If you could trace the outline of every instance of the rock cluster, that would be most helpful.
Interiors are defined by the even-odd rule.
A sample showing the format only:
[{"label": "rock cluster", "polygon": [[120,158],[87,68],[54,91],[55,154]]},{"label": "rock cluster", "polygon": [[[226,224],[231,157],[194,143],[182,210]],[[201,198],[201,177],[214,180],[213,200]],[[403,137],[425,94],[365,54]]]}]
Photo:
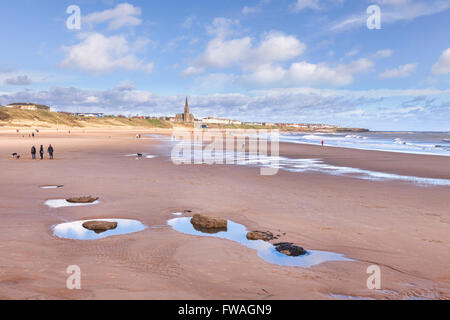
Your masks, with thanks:
[{"label": "rock cluster", "polygon": [[273,234],[271,232],[267,231],[254,231],[247,233],[247,235],[246,236],[248,240],[257,240],[270,241],[274,239],[275,238]]},{"label": "rock cluster", "polygon": [[97,234],[105,232],[109,230],[113,230],[117,228],[118,224],[117,222],[101,221],[89,221],[84,223],[83,222],[83,227],[89,230],[96,232]]},{"label": "rock cluster", "polygon": [[100,198],[96,197],[97,198],[90,196],[86,196],[82,197],[75,197],[67,199],[66,200],[67,202],[72,203],[79,203],[83,204],[92,203],[98,200]]},{"label": "rock cluster", "polygon": [[307,254],[307,251],[302,248],[291,243],[285,242],[281,242],[283,243],[278,243],[274,244],[275,247],[277,251],[285,255],[289,256],[293,256],[295,257]]}]

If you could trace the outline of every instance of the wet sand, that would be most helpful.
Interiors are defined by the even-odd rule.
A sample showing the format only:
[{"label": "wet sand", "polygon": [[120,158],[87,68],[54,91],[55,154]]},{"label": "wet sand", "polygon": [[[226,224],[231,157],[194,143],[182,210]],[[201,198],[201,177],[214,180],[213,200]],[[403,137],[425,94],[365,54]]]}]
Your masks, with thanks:
[{"label": "wet sand", "polygon": [[[402,299],[415,298],[450,299],[450,236],[449,187],[423,187],[400,181],[380,182],[316,173],[293,173],[281,171],[276,176],[261,176],[258,167],[173,165],[158,140],[134,139],[137,132],[107,131],[60,133],[42,132],[35,140],[8,131],[0,131],[1,200],[0,205],[0,299],[329,299],[346,296],[383,299]],[[166,224],[173,214],[186,209],[235,221],[251,230],[268,230],[281,235],[280,241],[294,242],[308,249],[341,253],[356,261],[350,262],[329,262],[308,268],[278,266],[265,261],[252,250],[232,241],[187,235],[174,230]],[[405,175],[445,179],[450,179],[450,157],[413,155],[288,144],[282,143],[281,156],[322,159],[331,164]],[[104,218],[139,220],[149,228],[141,232],[91,241],[83,241],[59,239],[52,234],[52,226],[66,222]],[[84,195],[99,196],[100,204],[93,206],[52,209],[45,205],[44,201]],[[55,160],[32,161],[27,153],[32,144],[47,146],[50,142],[55,148]],[[368,290],[366,268],[372,264],[380,265],[382,273],[382,291]],[[79,265],[82,272],[82,290],[67,290],[68,265]],[[136,159],[125,155],[140,152],[156,155],[154,159]],[[65,185],[58,189],[39,189],[43,185]],[[22,160],[14,160],[9,155],[14,152],[22,154]]]}]

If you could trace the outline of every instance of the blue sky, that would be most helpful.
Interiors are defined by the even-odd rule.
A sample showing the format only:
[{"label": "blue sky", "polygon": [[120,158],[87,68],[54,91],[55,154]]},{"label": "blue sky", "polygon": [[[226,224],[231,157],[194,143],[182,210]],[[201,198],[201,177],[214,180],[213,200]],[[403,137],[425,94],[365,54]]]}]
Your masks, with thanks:
[{"label": "blue sky", "polygon": [[[251,121],[329,123],[343,126],[364,127],[374,130],[403,130],[450,131],[450,0],[301,0],[155,1],[74,1],[19,0],[0,4],[0,35],[2,42],[0,53],[0,105],[23,100],[47,104],[60,111],[92,111],[119,114],[173,115],[183,109],[185,96],[189,95],[192,110],[197,117],[216,116]],[[70,15],[65,12],[70,5],[77,5],[81,10],[81,30],[70,30],[65,23]],[[377,5],[381,11],[381,29],[369,29],[366,22],[368,18],[367,7]]]}]

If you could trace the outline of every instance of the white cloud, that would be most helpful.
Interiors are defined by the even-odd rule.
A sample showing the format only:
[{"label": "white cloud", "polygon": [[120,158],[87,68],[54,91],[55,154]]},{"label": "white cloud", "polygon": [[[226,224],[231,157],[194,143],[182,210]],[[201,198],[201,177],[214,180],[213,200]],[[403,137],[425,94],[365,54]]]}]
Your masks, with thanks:
[{"label": "white cloud", "polygon": [[112,36],[108,37],[98,33],[91,33],[87,34],[80,34],[81,42],[72,46],[62,48],[66,53],[66,57],[60,64],[62,67],[81,70],[93,74],[101,74],[115,69],[130,70],[139,70],[147,72],[151,72],[153,68],[153,63],[145,62],[136,57],[134,52],[141,49],[142,41],[137,44],[130,44],[124,36]]},{"label": "white cloud", "polygon": [[366,58],[362,58],[357,60],[356,60],[349,63],[338,66],[337,70],[342,73],[353,74],[357,74],[370,72],[374,66],[374,63],[370,60]]},{"label": "white cloud", "polygon": [[183,74],[197,74],[209,67],[218,68],[225,68],[236,65],[246,70],[258,68],[259,66],[281,61],[286,61],[299,56],[305,51],[306,47],[303,43],[294,36],[286,35],[279,32],[273,31],[263,35],[258,44],[253,45],[254,39],[247,37],[227,40],[219,36],[211,40],[208,44],[205,52],[196,58],[195,65],[187,68]]},{"label": "white cloud", "polygon": [[354,80],[354,75],[371,71],[373,67],[373,62],[367,59],[360,59],[347,64],[341,64],[334,68],[324,63],[315,64],[304,61],[292,63],[289,68],[286,69],[278,65],[271,64],[261,65],[250,73],[242,76],[242,81],[248,85],[271,86],[275,85],[288,87],[305,85],[312,86],[330,85],[337,87],[351,84]]},{"label": "white cloud", "polygon": [[216,38],[210,41],[204,53],[197,60],[200,67],[205,67],[224,68],[229,66],[234,63],[242,62],[248,57],[251,50],[251,43],[252,41],[250,37],[246,37],[242,38],[229,40],[224,40],[220,38]]},{"label": "white cloud", "polygon": [[259,11],[259,7],[253,7],[245,6],[242,10],[242,14],[246,15],[255,13]]},{"label": "white cloud", "polygon": [[42,72],[34,70],[21,70],[7,69],[3,71],[0,70],[0,85],[15,86],[27,86],[35,84],[52,83],[61,83],[67,81],[70,76],[64,76],[60,74]]},{"label": "white cloud", "polygon": [[213,35],[219,38],[224,38],[233,35],[238,27],[240,27],[240,22],[237,20],[233,20],[226,18],[222,17],[218,17],[213,20],[212,24],[207,26],[206,28],[208,33]]},{"label": "white cloud", "polygon": [[82,18],[82,23],[87,25],[92,26],[103,23],[107,23],[110,30],[115,30],[119,29],[123,27],[133,27],[141,25],[143,23],[139,17],[141,14],[141,9],[132,5],[128,3],[120,3],[114,8],[99,12],[95,12],[88,15]]},{"label": "white cloud", "polygon": [[200,74],[204,72],[204,68],[192,66],[191,66],[187,68],[182,72],[182,76],[190,76]]},{"label": "white cloud", "polygon": [[298,0],[293,4],[292,3],[291,8],[293,12],[299,12],[305,9],[320,10],[319,1],[320,0]]},{"label": "white cloud", "polygon": [[242,10],[242,14],[245,15],[252,14],[256,13],[260,11],[264,5],[268,4],[272,1],[270,0],[260,0],[260,2],[255,6],[249,7],[251,6],[244,6],[244,8]]},{"label": "white cloud", "polygon": [[12,77],[4,80],[4,84],[8,85],[21,86],[28,85],[32,84],[32,80],[26,75],[19,75]]},{"label": "white cloud", "polygon": [[[237,23],[226,20],[215,20],[214,26],[220,26],[219,31],[212,33],[217,36],[209,42],[203,54],[199,55],[190,66],[180,73],[184,76],[196,75],[206,72],[208,68],[223,69],[234,67],[240,69],[241,74],[229,74],[226,80],[238,87],[265,87],[275,85],[291,87],[301,85],[320,85],[343,86],[353,83],[355,75],[371,71],[374,65],[370,59],[359,59],[346,64],[341,64],[333,67],[325,63],[314,64],[304,61],[294,61],[306,51],[306,45],[294,36],[275,31],[266,33],[257,41],[250,37],[228,39],[222,35],[230,33],[222,31],[228,30],[230,25],[237,25]],[[211,80],[208,75],[197,79],[196,83],[204,84]],[[224,74],[220,74],[221,83],[225,83]]]},{"label": "white cloud", "polygon": [[449,48],[443,52],[437,63],[433,66],[432,71],[433,73],[437,75],[448,74],[450,73],[450,48]]},{"label": "white cloud", "polygon": [[122,91],[126,91],[135,90],[136,88],[135,83],[131,81],[126,80],[121,82],[120,82],[113,88],[116,90]]},{"label": "white cloud", "polygon": [[417,64],[413,63],[411,64],[407,64],[399,66],[395,68],[386,70],[382,73],[380,74],[380,78],[384,79],[397,78],[402,78],[410,76],[417,68]]},{"label": "white cloud", "polygon": [[192,27],[197,21],[197,20],[196,16],[192,15],[192,16],[187,17],[182,24],[182,27],[187,29]]},{"label": "white cloud", "polygon": [[345,53],[345,57],[351,57],[357,55],[359,53],[359,49],[353,49]]},{"label": "white cloud", "polygon": [[393,50],[389,49],[382,49],[384,50],[379,50],[375,53],[375,57],[378,58],[387,58],[392,56],[394,52]]}]

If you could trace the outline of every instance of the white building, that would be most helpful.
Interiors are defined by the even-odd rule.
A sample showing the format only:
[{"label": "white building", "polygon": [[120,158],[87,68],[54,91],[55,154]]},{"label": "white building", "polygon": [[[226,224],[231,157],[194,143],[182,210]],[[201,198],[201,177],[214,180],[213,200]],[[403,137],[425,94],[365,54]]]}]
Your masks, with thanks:
[{"label": "white building", "polygon": [[104,114],[102,113],[73,113],[72,116],[87,117],[92,117],[103,118],[104,116]]},{"label": "white building", "polygon": [[224,119],[213,117],[209,117],[201,119],[201,123],[204,124],[213,124],[230,125],[240,125],[243,123],[240,121],[236,120]]}]

